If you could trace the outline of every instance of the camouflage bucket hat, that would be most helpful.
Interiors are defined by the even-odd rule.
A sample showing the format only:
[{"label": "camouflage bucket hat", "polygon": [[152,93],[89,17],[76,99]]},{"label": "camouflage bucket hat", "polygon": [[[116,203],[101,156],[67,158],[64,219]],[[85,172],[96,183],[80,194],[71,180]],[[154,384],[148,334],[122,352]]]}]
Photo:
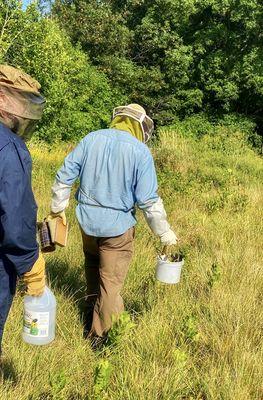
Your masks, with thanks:
[{"label": "camouflage bucket hat", "polygon": [[45,102],[44,97],[40,94],[39,90],[41,86],[38,82],[27,74],[13,67],[6,65],[0,65],[0,109],[13,115],[28,119],[39,120],[42,115]]},{"label": "camouflage bucket hat", "polygon": [[39,91],[41,87],[41,86],[38,81],[37,81],[27,74],[20,70],[8,65],[0,65],[0,85],[5,86],[12,87],[16,89],[19,89],[23,91],[34,93],[37,95],[40,94]]}]

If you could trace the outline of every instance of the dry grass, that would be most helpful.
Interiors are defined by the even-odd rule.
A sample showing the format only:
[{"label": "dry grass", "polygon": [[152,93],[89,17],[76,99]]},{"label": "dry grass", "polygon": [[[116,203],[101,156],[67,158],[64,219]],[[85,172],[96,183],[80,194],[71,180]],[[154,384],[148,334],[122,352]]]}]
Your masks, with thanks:
[{"label": "dry grass", "polygon": [[[165,201],[171,221],[181,238],[181,247],[186,259],[181,284],[173,286],[164,286],[155,281],[154,271],[158,241],[153,238],[140,215],[135,246],[135,255],[124,290],[126,306],[136,325],[117,345],[106,348],[103,352],[94,355],[89,344],[82,336],[81,305],[83,301],[85,287],[80,235],[74,215],[74,200],[68,212],[71,227],[69,245],[66,250],[60,250],[47,258],[47,267],[50,280],[58,301],[57,336],[54,343],[44,348],[30,347],[21,341],[22,313],[22,296],[17,294],[6,328],[4,344],[6,359],[0,391],[0,400],[33,400],[50,399],[59,400],[90,399],[133,400],[175,400],[179,399],[196,400],[258,400],[263,398],[262,383],[263,370],[262,331],[263,312],[262,307],[263,280],[262,265],[262,159],[246,146],[238,133],[229,139],[224,136],[216,138],[206,137],[197,143],[168,131],[162,133],[160,141],[154,149],[160,184],[160,191]],[[50,187],[56,171],[68,149],[64,147],[50,150],[44,146],[32,146],[34,165],[34,188],[39,207],[39,219],[48,212]],[[108,384],[107,377],[103,377],[105,386],[100,392],[94,392],[94,376],[96,367],[102,362],[106,370],[109,366],[105,360],[109,361],[111,372]]]}]

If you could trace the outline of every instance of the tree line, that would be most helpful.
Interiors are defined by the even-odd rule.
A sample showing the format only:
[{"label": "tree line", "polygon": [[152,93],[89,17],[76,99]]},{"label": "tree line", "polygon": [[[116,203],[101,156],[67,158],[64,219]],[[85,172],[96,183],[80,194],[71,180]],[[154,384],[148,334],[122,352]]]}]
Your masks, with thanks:
[{"label": "tree line", "polygon": [[245,126],[252,130],[256,127],[258,133],[262,133],[263,58],[262,37],[262,4],[256,0],[68,0],[56,0],[48,6],[46,0],[32,5],[23,10],[19,0],[2,0],[0,7],[0,62],[7,62],[24,69],[38,79],[48,100],[44,117],[38,129],[39,137],[46,140],[57,139],[70,140],[79,138],[92,129],[106,127],[110,120],[112,107],[122,103],[140,102],[153,117],[158,126],[171,125],[198,115],[197,121],[207,121],[211,124],[227,121]]}]

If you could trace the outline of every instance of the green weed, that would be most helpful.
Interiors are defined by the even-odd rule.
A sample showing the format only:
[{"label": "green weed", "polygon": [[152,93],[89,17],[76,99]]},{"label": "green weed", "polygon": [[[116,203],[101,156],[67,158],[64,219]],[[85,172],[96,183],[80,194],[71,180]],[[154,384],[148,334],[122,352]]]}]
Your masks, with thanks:
[{"label": "green weed", "polygon": [[209,288],[211,288],[220,280],[221,274],[220,268],[218,264],[214,263],[213,263],[211,267],[211,270],[209,274],[208,280],[208,284]]},{"label": "green weed", "polygon": [[183,321],[182,330],[185,339],[190,341],[197,342],[200,338],[200,334],[198,330],[197,318],[195,316],[191,315],[186,317],[185,317]]},{"label": "green weed", "polygon": [[64,399],[63,393],[63,389],[64,389],[67,383],[67,378],[64,370],[62,370],[60,371],[55,373],[49,374],[49,381],[51,394],[53,399],[56,400],[60,400]]},{"label": "green weed", "polygon": [[93,387],[94,394],[96,399],[102,399],[103,397],[103,392],[107,387],[109,383],[112,371],[112,367],[109,361],[104,359],[102,359],[97,362],[95,369],[94,380],[94,389]]},{"label": "green weed", "polygon": [[124,312],[119,316],[118,317],[114,316],[112,318],[112,327],[109,332],[107,338],[107,344],[110,345],[116,345],[120,343],[131,331],[135,327],[135,323],[132,321],[130,316],[128,312]]}]

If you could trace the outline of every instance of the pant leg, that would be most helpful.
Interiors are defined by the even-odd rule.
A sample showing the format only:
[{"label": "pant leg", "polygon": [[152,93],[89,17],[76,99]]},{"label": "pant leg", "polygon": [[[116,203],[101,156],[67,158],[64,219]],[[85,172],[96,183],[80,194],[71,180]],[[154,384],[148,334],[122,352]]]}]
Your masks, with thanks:
[{"label": "pant leg", "polygon": [[16,272],[11,264],[4,257],[0,259],[0,355],[1,353],[1,346],[4,328],[7,317],[12,304],[13,298],[15,294],[17,276]]},{"label": "pant leg", "polygon": [[91,334],[99,336],[103,336],[111,327],[113,315],[119,315],[124,309],[123,300],[120,293],[124,283],[132,257],[133,250],[134,228],[130,228],[126,233],[117,237],[109,238],[100,238],[99,241],[100,267],[100,293],[97,299],[94,309],[92,326],[91,330]]},{"label": "pant leg", "polygon": [[99,266],[100,262],[99,255],[98,238],[86,235],[81,229],[82,236],[84,256],[85,256],[85,272],[87,289],[86,314],[86,328],[88,332],[91,327],[94,307],[100,290],[99,285]]}]

